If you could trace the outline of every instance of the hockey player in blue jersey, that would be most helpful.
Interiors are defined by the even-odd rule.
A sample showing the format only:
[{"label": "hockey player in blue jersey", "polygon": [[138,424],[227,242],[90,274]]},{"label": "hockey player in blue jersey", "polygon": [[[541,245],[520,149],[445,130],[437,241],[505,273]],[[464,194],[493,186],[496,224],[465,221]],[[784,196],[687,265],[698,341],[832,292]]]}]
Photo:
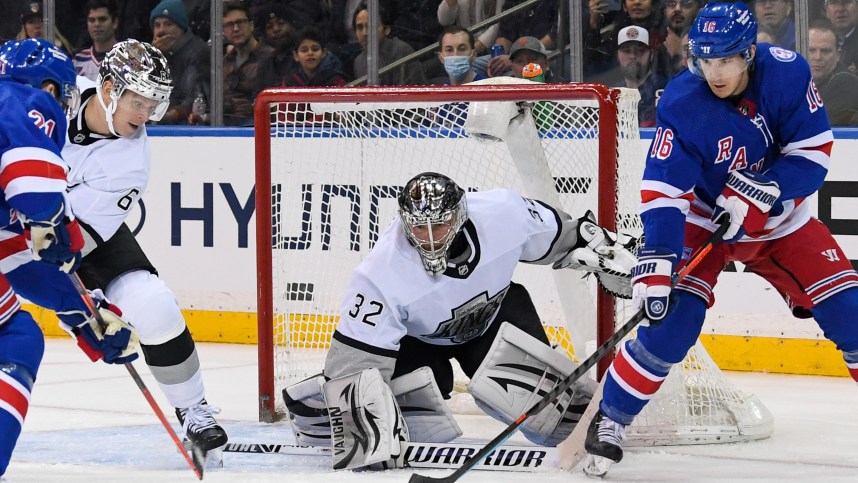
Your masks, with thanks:
[{"label": "hockey player in blue jersey", "polygon": [[[0,149],[0,239],[17,236],[23,232],[35,258],[51,264],[65,272],[72,272],[80,262],[83,240],[79,226],[71,216],[65,196],[67,168],[60,155],[65,140],[66,118],[76,114],[79,103],[74,68],[70,58],[48,42],[39,38],[6,43],[0,51]],[[28,410],[29,399],[44,350],[43,334],[30,314],[22,310],[15,293],[5,277],[0,276],[0,478],[5,473]],[[131,330],[123,329],[118,333],[107,335],[87,324],[74,328],[81,345],[86,344],[93,351],[100,351],[113,340],[127,345]],[[14,262],[4,258],[3,263]]]},{"label": "hockey player in blue jersey", "polygon": [[[797,53],[767,44],[755,44],[757,23],[746,5],[737,3],[709,3],[699,14],[689,34],[690,55],[689,70],[675,76],[665,90],[658,107],[656,131],[643,175],[641,215],[646,239],[632,277],[634,302],[645,310],[650,324],[639,328],[636,338],[623,343],[606,376],[603,399],[588,431],[585,446],[589,456],[584,471],[603,476],[612,462],[620,462],[626,428],[659,388],[671,367],[682,360],[699,335],[707,309],[714,303],[713,291],[719,272],[734,259],[773,284],[797,317],[814,318],[825,334],[841,350],[852,377],[858,382],[858,275],[826,227],[811,215],[806,198],[820,189],[827,172],[833,140],[825,109],[814,85],[807,62]],[[725,218],[730,224],[723,238],[695,269],[671,290],[671,275]]]}]

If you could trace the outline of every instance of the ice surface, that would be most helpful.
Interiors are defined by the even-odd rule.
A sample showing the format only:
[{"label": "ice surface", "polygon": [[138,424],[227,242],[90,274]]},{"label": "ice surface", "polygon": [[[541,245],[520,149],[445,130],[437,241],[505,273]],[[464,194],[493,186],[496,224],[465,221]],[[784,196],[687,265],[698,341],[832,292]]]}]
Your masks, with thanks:
[{"label": "ice surface", "polygon": [[[91,363],[69,339],[48,339],[45,359],[33,395],[23,433],[6,476],[12,483],[35,482],[91,483],[112,482],[191,482],[197,480],[123,367]],[[757,481],[858,481],[858,453],[854,451],[858,426],[858,388],[850,379],[739,373],[728,373],[728,378],[744,391],[757,394],[775,417],[775,433],[769,440],[740,444],[629,449],[623,462],[614,466],[605,481],[718,482]],[[234,442],[293,442],[288,424],[262,424],[257,422],[256,391],[257,375],[255,346],[241,345],[201,344],[197,345],[204,371],[208,402],[223,409],[219,419]],[[412,470],[395,470],[384,472],[336,472],[328,469],[329,461],[322,457],[226,453],[223,468],[207,470],[205,482],[286,482],[291,483],[406,482]],[[572,473],[555,471],[537,474],[471,471],[460,482],[554,482],[592,481],[577,470]],[[491,439],[503,428],[485,416],[458,416],[466,437]],[[134,363],[175,429],[179,429],[174,415],[142,360]],[[447,475],[449,470],[419,470],[431,476]],[[513,441],[524,442],[518,435]]]}]

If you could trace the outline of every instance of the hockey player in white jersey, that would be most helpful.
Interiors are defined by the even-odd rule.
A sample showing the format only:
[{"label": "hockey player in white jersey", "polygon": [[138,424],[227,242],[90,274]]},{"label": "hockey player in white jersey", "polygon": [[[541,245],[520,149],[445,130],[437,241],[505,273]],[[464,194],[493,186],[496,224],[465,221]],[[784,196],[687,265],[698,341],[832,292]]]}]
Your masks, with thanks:
[{"label": "hockey player in white jersey", "polygon": [[[635,240],[624,235],[619,243],[615,234],[596,225],[591,212],[577,220],[556,208],[506,190],[466,193],[445,174],[421,173],[407,182],[399,197],[399,215],[352,275],[322,374],[288,387],[282,391],[299,444],[332,445],[334,469],[383,465],[400,453],[400,441],[447,442],[463,434],[445,404],[454,384],[451,360],[455,358],[471,381],[468,388],[480,408],[494,418],[508,424],[532,406],[546,392],[577,367],[565,354],[551,348],[536,310],[525,287],[510,280],[519,262],[587,270],[612,280],[617,291],[630,294],[628,271],[636,260],[627,249]],[[555,446],[569,435],[593,395],[593,381],[583,380],[568,390],[555,404],[521,426],[523,434],[538,445]]]},{"label": "hockey player in white jersey", "polygon": [[[174,295],[159,277],[124,221],[149,182],[150,152],[145,126],[146,121],[160,119],[168,106],[171,89],[171,78],[166,59],[160,51],[149,44],[132,39],[115,44],[102,61],[97,83],[78,76],[82,102],[80,113],[69,121],[67,141],[62,154],[70,168],[67,196],[83,230],[85,245],[79,275],[88,289],[102,289],[109,300],[121,309],[123,317],[136,328],[145,360],[167,399],[174,406],[187,438],[206,452],[222,446],[228,441],[226,433],[213,417],[219,410],[207,403],[197,352]],[[14,286],[36,277],[61,286],[63,281],[50,282],[57,275],[43,264],[32,262],[26,253],[22,253],[16,266],[5,265],[3,269]],[[62,321],[73,321],[83,315],[68,304],[57,306],[56,300],[44,300],[37,291],[27,291],[23,296],[35,303],[55,310]],[[78,296],[66,279],[70,301]]]}]

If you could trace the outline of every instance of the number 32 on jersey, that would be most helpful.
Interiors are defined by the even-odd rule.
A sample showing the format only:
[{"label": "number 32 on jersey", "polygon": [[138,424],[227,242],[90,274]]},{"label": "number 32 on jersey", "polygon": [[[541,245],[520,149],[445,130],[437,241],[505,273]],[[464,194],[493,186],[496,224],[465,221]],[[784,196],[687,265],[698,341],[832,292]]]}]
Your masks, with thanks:
[{"label": "number 32 on jersey", "polygon": [[377,325],[377,321],[373,319],[384,311],[384,306],[382,303],[375,300],[371,300],[367,301],[365,296],[358,292],[355,297],[355,303],[351,310],[347,314],[353,319],[367,324],[373,327]]}]

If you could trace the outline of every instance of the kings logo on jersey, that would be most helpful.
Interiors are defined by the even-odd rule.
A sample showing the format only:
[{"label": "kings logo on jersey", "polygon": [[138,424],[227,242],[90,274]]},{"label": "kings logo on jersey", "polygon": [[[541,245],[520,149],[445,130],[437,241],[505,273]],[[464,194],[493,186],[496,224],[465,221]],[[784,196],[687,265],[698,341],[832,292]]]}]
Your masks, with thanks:
[{"label": "kings logo on jersey", "polygon": [[452,318],[440,323],[435,332],[424,337],[431,339],[446,339],[455,344],[460,344],[473,339],[484,333],[491,319],[492,315],[496,313],[509,289],[509,285],[489,299],[485,291],[456,308],[452,310]]}]

